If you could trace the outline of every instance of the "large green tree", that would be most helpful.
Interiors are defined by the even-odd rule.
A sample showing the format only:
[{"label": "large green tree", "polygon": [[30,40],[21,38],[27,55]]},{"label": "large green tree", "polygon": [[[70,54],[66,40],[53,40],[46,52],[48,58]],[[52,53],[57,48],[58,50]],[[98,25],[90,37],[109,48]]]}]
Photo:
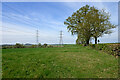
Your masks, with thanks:
[{"label": "large green tree", "polygon": [[104,11],[106,10],[101,9],[103,10],[99,10],[93,6],[93,7],[90,8],[90,15],[91,13],[90,17],[91,21],[90,19],[91,30],[92,28],[91,34],[92,32],[92,38],[93,36],[95,40],[95,44],[97,44],[97,38],[100,37],[105,34],[109,34],[112,33],[112,29],[111,31],[112,28],[116,28],[116,25],[115,25],[110,22],[110,14],[106,12]]},{"label": "large green tree", "polygon": [[81,8],[72,14],[73,15],[69,17],[65,20],[67,21],[64,21],[64,24],[68,26],[67,27],[68,31],[71,31],[72,35],[78,34],[77,35],[78,37],[76,41],[77,43],[81,42],[82,43],[89,44],[89,41],[91,37],[94,37],[95,38],[95,42],[97,45],[97,38],[103,35],[104,34],[108,34],[112,32],[111,29],[116,27],[116,26],[110,23],[109,19],[110,15],[103,10],[99,10],[93,6],[94,7],[90,7],[89,5],[88,5],[81,7]]},{"label": "large green tree", "polygon": [[[84,38],[86,44],[89,44],[89,39],[90,41],[91,34],[89,30],[90,27],[88,22],[87,21],[88,15],[89,17],[88,13],[90,9],[91,8],[87,5],[83,7],[78,10],[76,11],[78,12],[74,12],[71,17],[68,17],[64,23],[65,24],[66,24],[69,31],[71,31],[72,35],[76,34],[80,37],[79,38]],[[78,39],[80,40],[82,39]]]}]

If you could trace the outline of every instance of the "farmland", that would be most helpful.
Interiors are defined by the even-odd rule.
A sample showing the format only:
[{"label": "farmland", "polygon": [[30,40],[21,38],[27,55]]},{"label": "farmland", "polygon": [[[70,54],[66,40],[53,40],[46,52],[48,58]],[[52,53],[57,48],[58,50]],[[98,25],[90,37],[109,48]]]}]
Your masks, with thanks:
[{"label": "farmland", "polygon": [[117,78],[118,76],[118,58],[116,58],[113,56],[103,52],[99,51],[98,51],[87,46],[85,47],[77,45],[64,45],[64,47],[38,48],[25,48],[7,49],[3,49],[2,52],[2,73],[3,71],[2,77],[5,78]]}]

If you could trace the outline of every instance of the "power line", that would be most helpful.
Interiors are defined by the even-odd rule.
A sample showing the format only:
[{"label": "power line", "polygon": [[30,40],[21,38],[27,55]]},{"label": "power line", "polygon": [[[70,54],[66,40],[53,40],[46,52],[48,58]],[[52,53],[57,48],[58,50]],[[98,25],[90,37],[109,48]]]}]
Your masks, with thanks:
[{"label": "power line", "polygon": [[[23,23],[24,24],[30,25],[31,26],[35,26],[33,25],[32,25],[29,23],[25,21],[24,22],[19,19],[17,19],[7,16],[3,14],[2,16],[7,17],[7,18],[16,20]],[[36,25],[35,27],[37,28]],[[15,16],[14,15],[14,17],[15,17]]]},{"label": "power line", "polygon": [[[11,9],[18,12],[18,13],[20,13],[20,14],[24,14],[20,12],[20,11],[8,6]],[[33,24],[32,25],[30,24],[31,22],[29,23],[29,21],[24,20],[24,22],[27,22],[27,25],[29,23],[29,25],[33,26]],[[38,43],[38,30],[37,30],[37,35],[36,36],[37,36],[37,43]],[[22,21],[17,19],[17,21],[21,21],[23,23]],[[7,18],[11,18],[7,16]],[[36,24],[34,25],[36,27]],[[16,16],[14,16],[15,18]],[[37,27],[37,29],[39,28]],[[6,17],[5,15],[4,15]],[[7,5],[6,5],[7,6]],[[37,25],[38,26],[38,25]]]},{"label": "power line", "polygon": [[[9,6],[5,4],[3,5],[8,6],[8,8],[15,11],[20,14],[24,15],[24,13],[19,10]],[[29,23],[32,23],[30,21],[24,20],[25,21]],[[34,23],[35,28],[37,26],[40,26],[35,24]],[[33,20],[31,21],[33,22]],[[33,25],[33,23],[31,24]]]}]

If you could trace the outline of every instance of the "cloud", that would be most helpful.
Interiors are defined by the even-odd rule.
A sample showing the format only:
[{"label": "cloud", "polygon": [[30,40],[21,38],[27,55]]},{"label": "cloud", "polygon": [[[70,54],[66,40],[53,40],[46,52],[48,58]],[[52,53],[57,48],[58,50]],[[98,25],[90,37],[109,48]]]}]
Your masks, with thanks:
[{"label": "cloud", "polygon": [[[100,43],[114,43],[118,42],[118,28],[112,29],[113,31],[114,32],[110,34],[106,34],[101,37],[97,38],[100,40]],[[94,40],[91,41],[94,43]]]},{"label": "cloud", "polygon": [[25,20],[33,20],[31,18],[26,15],[23,15],[12,13],[6,15],[10,15],[15,18],[21,18]]},{"label": "cloud", "polygon": [[68,2],[62,4],[64,4],[64,5],[71,9],[76,10],[82,7],[83,6],[85,6],[87,4],[91,6],[94,6],[98,8],[99,9],[106,9],[107,13],[109,10],[107,6],[102,3],[105,3],[100,0],[97,2],[70,2],[66,3]]},{"label": "cloud", "polygon": [[[17,20],[17,22],[25,23],[26,24],[31,26],[32,27],[38,28],[39,27],[40,29],[40,26],[43,26],[54,29],[59,29],[60,31],[60,28],[64,28],[64,22],[63,22],[56,20],[53,19],[53,17],[52,19],[50,15],[46,15],[41,13],[42,14],[39,13],[35,13],[35,12],[28,15],[23,15],[12,13],[8,13],[4,15],[10,15],[10,19],[11,18],[15,20]],[[31,15],[33,16],[30,16]]]},{"label": "cloud", "polygon": [[[118,15],[117,17],[118,12],[115,11],[119,11],[116,9],[118,9],[115,4],[115,6],[112,7],[115,8],[114,10],[112,9],[107,5],[105,4],[107,3],[105,3],[101,1],[102,2],[94,2],[90,3],[92,2],[87,3],[86,1],[86,3],[82,2],[79,2],[75,3],[77,2],[71,3],[64,3],[64,5],[70,9],[70,10],[75,11],[81,7],[87,4],[91,6],[95,6],[97,8],[101,10],[101,9],[105,9],[106,12],[110,12],[111,16],[111,19],[110,20],[112,23],[117,25],[118,21],[117,23],[118,19]],[[104,35],[98,39],[102,42],[100,43],[111,43],[118,42],[118,28],[114,29],[113,28],[113,33],[108,35]],[[94,43],[94,40],[91,41]]]},{"label": "cloud", "polygon": [[[3,24],[2,31],[2,37],[3,35],[2,39],[2,43],[18,43],[16,42],[25,43],[29,43],[27,42],[32,43],[36,43],[36,29],[32,28],[33,27],[29,28],[26,26],[21,26],[16,24],[16,25],[9,23],[4,22]],[[50,43],[48,44],[56,43],[54,44],[59,43],[59,36],[60,32],[58,31],[53,30],[53,31],[46,29],[47,30],[41,29],[39,29],[39,42],[43,44],[44,43]],[[73,40],[74,42],[74,38],[73,36],[69,36],[71,35],[66,31],[68,30],[63,30],[63,32],[64,36],[63,34],[64,43],[74,43]]]},{"label": "cloud", "polygon": [[[3,43],[14,43],[18,42],[25,43],[29,42],[30,43],[36,43],[36,30],[38,27],[39,31],[39,42],[42,43],[59,43],[59,36],[60,32],[58,31],[62,30],[64,35],[63,36],[63,42],[66,43],[75,43],[76,37],[77,36],[71,36],[71,35],[66,28],[66,26],[64,24],[63,20],[59,20],[58,18],[53,18],[54,14],[55,13],[50,14],[46,13],[46,14],[34,12],[24,15],[15,13],[3,13],[6,15],[12,18],[13,19],[8,19],[5,17],[3,17],[3,35],[2,33],[3,39]],[[101,2],[97,2],[99,3],[63,3],[64,6],[66,6],[66,8],[70,8],[68,10],[70,14],[78,9],[82,6],[86,4],[94,5],[99,8],[106,8],[108,12],[111,9]],[[117,37],[117,32],[115,32],[110,35],[106,35],[101,38],[100,37],[101,42],[105,42],[109,39],[110,41],[110,39],[113,41],[111,42],[116,41]],[[116,17],[113,19],[112,17],[112,21],[115,21]],[[9,28],[4,28],[4,26],[7,27]],[[63,19],[66,17],[62,18]],[[114,31],[116,30],[115,28]]]},{"label": "cloud", "polygon": [[[36,15],[37,13],[32,14],[32,15],[30,18],[28,14],[27,16],[13,13],[8,13],[4,15],[10,15],[10,17],[14,19],[18,22],[28,23],[29,21],[32,24],[38,25],[39,29],[39,34],[40,42],[42,43],[49,42],[50,44],[50,41],[55,43],[58,41],[55,41],[56,39],[59,40],[58,35],[59,37],[59,31],[62,30],[67,32],[66,27],[65,27],[63,22],[56,20],[52,19],[51,17],[40,14],[39,15],[39,16]],[[20,43],[19,39],[21,38],[22,39],[21,42],[23,42],[23,43],[28,41],[30,42],[31,41],[32,41],[31,43],[35,42],[33,43],[35,43],[36,37],[36,30],[37,28],[31,26],[31,28],[29,25],[25,25],[21,24],[23,25],[17,23],[13,23],[13,21],[9,20],[9,22],[6,21],[6,17],[2,18],[4,19],[3,22],[3,43],[16,43],[18,40]],[[31,40],[29,41],[28,38],[29,39]],[[26,21],[28,22],[25,22]]]}]

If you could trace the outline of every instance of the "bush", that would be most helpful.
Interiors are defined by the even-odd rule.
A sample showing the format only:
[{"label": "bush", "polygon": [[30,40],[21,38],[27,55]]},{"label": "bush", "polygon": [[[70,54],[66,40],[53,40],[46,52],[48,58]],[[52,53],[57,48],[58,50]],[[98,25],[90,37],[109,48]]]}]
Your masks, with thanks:
[{"label": "bush", "polygon": [[7,46],[2,46],[2,49],[7,49]]},{"label": "bush", "polygon": [[2,49],[14,48],[14,46],[10,45],[8,46],[2,46]]},{"label": "bush", "polygon": [[16,43],[16,45],[14,45],[14,48],[24,48],[26,47],[22,44]]},{"label": "bush", "polygon": [[47,47],[47,46],[46,42],[45,45],[44,43],[42,47]]}]

